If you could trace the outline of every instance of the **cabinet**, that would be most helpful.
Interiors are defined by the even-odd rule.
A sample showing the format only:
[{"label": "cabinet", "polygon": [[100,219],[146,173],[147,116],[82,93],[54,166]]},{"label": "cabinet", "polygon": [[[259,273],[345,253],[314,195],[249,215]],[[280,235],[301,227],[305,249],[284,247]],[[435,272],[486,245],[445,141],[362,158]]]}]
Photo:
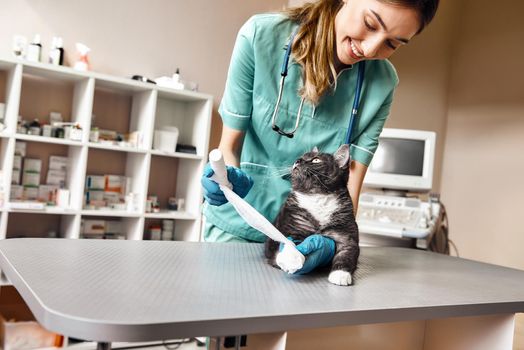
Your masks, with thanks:
[{"label": "cabinet", "polygon": [[[126,239],[140,240],[149,238],[148,226],[161,224],[162,220],[174,220],[174,240],[198,241],[200,237],[202,194],[199,180],[207,158],[213,97],[199,92],[166,89],[155,85],[93,72],[79,72],[70,68],[10,59],[0,59],[0,102],[5,104],[5,114],[2,120],[4,127],[0,134],[0,156],[2,203],[0,221],[0,238],[23,237],[47,237],[51,231],[59,237],[76,239],[83,237],[82,221],[99,220],[117,223]],[[50,165],[49,157],[53,155],[67,158],[67,168],[63,187],[69,191],[68,205],[50,206],[36,209],[17,205],[11,184],[21,175],[12,169],[21,161],[14,154],[18,142],[25,142],[25,158],[41,159],[40,184],[46,183],[46,174]],[[115,209],[104,206],[94,209],[86,204],[86,178],[90,176],[116,175],[125,179],[126,189],[122,196],[131,197],[134,205],[122,205]],[[35,135],[22,133],[18,127],[19,116],[27,120],[38,118],[41,124],[51,124],[47,119],[51,112],[59,112],[63,121],[79,125],[81,130],[76,139]],[[195,146],[196,153],[156,150],[153,143],[155,129],[178,128],[178,144]],[[111,130],[120,135],[130,135],[134,142],[97,142],[89,132],[99,130]],[[169,197],[183,198],[184,206],[174,211],[166,210]],[[156,195],[161,211],[149,212],[145,203],[150,195]]]}]

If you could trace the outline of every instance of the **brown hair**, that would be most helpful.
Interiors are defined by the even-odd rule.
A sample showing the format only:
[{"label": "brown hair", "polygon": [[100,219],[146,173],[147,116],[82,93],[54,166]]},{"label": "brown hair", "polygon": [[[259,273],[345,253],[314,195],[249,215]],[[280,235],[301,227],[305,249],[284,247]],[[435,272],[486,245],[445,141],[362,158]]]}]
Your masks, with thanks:
[{"label": "brown hair", "polygon": [[[307,3],[299,7],[288,9],[284,13],[291,20],[299,23],[300,27],[296,35],[292,49],[293,58],[304,68],[304,85],[300,92],[300,96],[316,105],[321,97],[330,87],[332,83],[336,83],[336,73],[333,54],[335,50],[335,35],[334,24],[336,15],[345,2],[341,0],[319,0],[312,3]],[[410,8],[418,12],[420,16],[420,27],[417,34],[421,32],[431,21],[435,14],[440,0],[377,0],[379,1],[401,7]]]}]

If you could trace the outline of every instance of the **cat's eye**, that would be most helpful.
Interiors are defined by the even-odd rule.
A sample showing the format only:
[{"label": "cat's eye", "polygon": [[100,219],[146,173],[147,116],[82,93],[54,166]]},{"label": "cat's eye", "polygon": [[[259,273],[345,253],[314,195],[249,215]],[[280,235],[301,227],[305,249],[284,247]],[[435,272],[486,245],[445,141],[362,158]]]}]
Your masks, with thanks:
[{"label": "cat's eye", "polygon": [[314,158],[312,161],[312,163],[321,163],[322,162],[321,159],[317,158]]}]

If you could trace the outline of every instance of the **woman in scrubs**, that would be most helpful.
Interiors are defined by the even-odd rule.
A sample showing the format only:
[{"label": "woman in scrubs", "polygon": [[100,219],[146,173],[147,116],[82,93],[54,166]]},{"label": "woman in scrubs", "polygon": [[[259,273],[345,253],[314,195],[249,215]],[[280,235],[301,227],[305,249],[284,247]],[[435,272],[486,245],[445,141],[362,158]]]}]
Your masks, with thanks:
[{"label": "woman in scrubs", "polygon": [[[378,144],[378,139],[389,112],[398,79],[395,69],[387,59],[397,50],[405,45],[431,21],[437,9],[438,0],[320,0],[283,13],[255,15],[246,22],[239,31],[232,56],[224,94],[219,110],[224,125],[219,146],[228,167],[228,178],[234,190],[273,223],[290,190],[290,181],[278,175],[305,152],[316,146],[323,152],[335,152],[345,139],[357,84],[358,67],[361,61],[366,61],[359,111],[350,140],[351,163],[348,187],[356,211],[363,180]],[[245,223],[226,200],[216,183],[209,179],[214,172],[207,166],[202,179],[206,201],[204,208],[206,223],[203,234],[206,241],[225,242],[263,242],[266,237]],[[335,249],[329,239],[316,234],[305,264],[310,262],[307,273]],[[283,57],[292,39],[288,71],[276,117],[272,119],[278,99]],[[298,117],[299,124],[291,138],[274,131],[274,126],[286,133],[292,133]]]}]

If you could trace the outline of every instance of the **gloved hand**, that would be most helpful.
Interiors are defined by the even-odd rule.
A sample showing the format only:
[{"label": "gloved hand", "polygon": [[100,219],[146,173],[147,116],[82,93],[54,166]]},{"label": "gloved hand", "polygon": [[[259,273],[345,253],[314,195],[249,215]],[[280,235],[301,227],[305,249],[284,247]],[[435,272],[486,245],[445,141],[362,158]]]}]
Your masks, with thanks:
[{"label": "gloved hand", "polygon": [[[302,242],[295,247],[304,255],[306,259],[302,268],[294,273],[296,274],[306,274],[318,267],[322,267],[328,265],[334,257],[336,245],[333,239],[317,234],[309,236]],[[283,248],[282,242],[279,248]]]},{"label": "gloved hand", "polygon": [[[201,180],[201,183],[203,187],[205,200],[211,205],[218,206],[225,204],[227,201],[222,190],[220,190],[219,185],[211,179],[214,173],[209,163],[205,167]],[[227,177],[229,181],[233,186],[232,190],[243,199],[252,187],[253,185],[253,181],[251,177],[239,168],[228,166],[226,167],[227,173]]]}]

